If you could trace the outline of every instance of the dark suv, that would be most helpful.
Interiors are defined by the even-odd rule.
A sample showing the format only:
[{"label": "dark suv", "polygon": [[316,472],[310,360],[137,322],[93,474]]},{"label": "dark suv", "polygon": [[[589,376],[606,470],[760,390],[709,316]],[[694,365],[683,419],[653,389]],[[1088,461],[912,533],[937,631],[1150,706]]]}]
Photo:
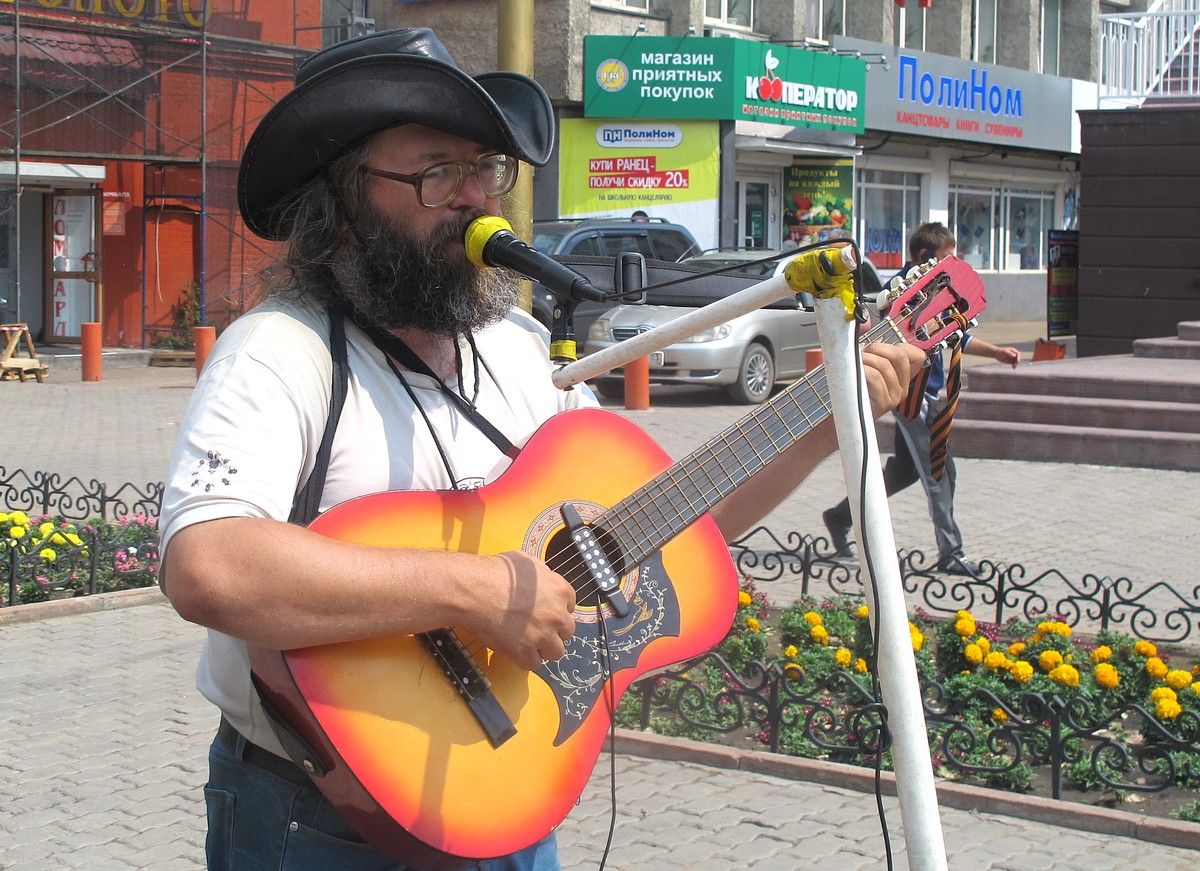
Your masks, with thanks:
[{"label": "dark suv", "polygon": [[[532,246],[543,253],[553,255],[613,257],[628,252],[641,253],[646,259],[675,262],[698,253],[700,249],[692,235],[684,226],[659,218],[638,222],[622,218],[593,219],[534,222]],[[549,327],[554,301],[551,294],[536,283],[533,290],[533,315]],[[576,336],[586,335],[586,327],[603,306],[584,304],[576,313]],[[595,306],[596,313],[589,312]]]}]

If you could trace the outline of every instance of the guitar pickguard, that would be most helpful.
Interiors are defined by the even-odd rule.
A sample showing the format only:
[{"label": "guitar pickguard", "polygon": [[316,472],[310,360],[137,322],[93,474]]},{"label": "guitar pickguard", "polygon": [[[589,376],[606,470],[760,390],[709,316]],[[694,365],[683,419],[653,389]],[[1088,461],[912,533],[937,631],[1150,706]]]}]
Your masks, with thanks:
[{"label": "guitar pickguard", "polygon": [[[607,665],[612,673],[634,666],[649,643],[660,637],[678,637],[680,629],[680,608],[674,588],[665,571],[661,554],[656,554],[640,565],[629,614],[625,619],[609,616],[603,622],[607,635]],[[559,728],[554,744],[558,747],[579,728],[604,690],[606,675],[605,638],[599,621],[577,621],[575,634],[566,646],[566,652],[559,660],[541,665],[536,672],[553,690],[559,706]]]}]

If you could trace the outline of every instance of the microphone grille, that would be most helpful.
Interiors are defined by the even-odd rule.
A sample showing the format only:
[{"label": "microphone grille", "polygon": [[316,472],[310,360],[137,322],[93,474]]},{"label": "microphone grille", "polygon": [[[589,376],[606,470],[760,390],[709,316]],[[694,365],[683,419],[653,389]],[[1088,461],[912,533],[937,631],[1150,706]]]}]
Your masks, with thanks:
[{"label": "microphone grille", "polygon": [[465,231],[464,244],[468,258],[471,262],[480,267],[485,267],[489,265],[484,259],[484,249],[488,242],[498,233],[506,231],[512,233],[512,225],[505,219],[498,216],[485,215],[475,219],[468,226]]}]

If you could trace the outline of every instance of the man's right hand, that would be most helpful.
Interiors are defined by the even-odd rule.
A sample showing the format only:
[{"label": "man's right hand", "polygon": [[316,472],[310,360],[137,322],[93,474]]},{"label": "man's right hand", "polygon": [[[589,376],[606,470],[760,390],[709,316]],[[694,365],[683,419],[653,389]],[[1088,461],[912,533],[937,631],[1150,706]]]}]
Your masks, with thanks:
[{"label": "man's right hand", "polygon": [[545,661],[558,660],[565,651],[565,644],[574,634],[575,624],[573,614],[576,603],[575,591],[568,581],[541,561],[520,552],[510,551],[494,557],[504,568],[496,576],[498,582],[472,603],[466,626],[482,643],[527,669],[534,670]]}]

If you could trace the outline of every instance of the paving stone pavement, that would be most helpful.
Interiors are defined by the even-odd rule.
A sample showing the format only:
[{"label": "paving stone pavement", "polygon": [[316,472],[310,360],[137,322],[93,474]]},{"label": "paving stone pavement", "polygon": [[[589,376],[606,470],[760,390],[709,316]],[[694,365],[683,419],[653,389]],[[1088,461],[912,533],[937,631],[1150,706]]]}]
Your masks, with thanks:
[{"label": "paving stone pavement", "polygon": [[[203,786],[206,748],[215,728],[215,712],[193,689],[192,678],[202,630],[179,619],[167,605],[155,604],[10,625],[0,628],[0,661],[5,663],[5,680],[0,681],[0,794],[5,797],[0,820],[0,867],[6,871],[143,868],[158,871],[189,871],[203,867]],[[634,871],[689,868],[794,871],[799,868],[882,869],[883,843],[872,796],[822,785],[692,764],[620,755],[616,760],[618,815],[607,868]],[[1030,821],[943,808],[942,819],[950,867],[1003,871],[1180,871],[1196,868],[1196,852],[1127,838],[1062,829]],[[583,797],[558,832],[564,869],[598,868],[610,819],[608,757],[602,756]],[[907,867],[898,808],[891,798],[884,800],[897,869]]]}]

